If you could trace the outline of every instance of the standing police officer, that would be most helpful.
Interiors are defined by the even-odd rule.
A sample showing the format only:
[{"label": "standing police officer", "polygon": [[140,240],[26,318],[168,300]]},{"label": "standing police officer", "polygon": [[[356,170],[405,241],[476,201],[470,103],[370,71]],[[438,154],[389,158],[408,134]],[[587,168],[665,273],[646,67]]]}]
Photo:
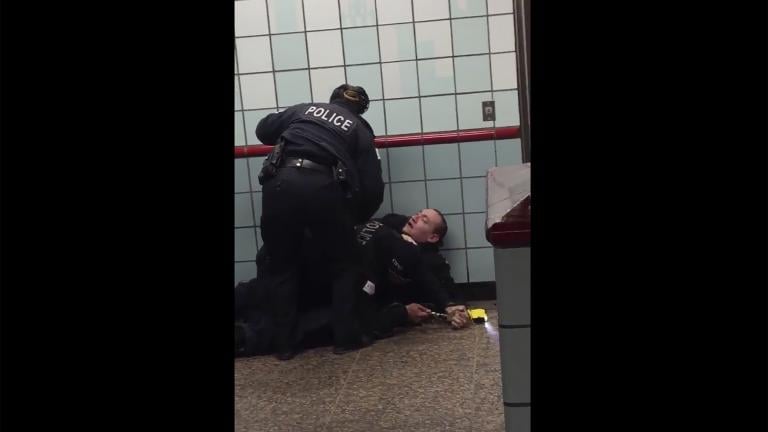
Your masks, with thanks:
[{"label": "standing police officer", "polygon": [[363,87],[344,84],[334,90],[328,103],[308,103],[292,106],[279,113],[270,114],[259,122],[255,133],[262,143],[276,145],[265,161],[259,180],[263,186],[261,228],[263,242],[269,253],[268,273],[271,311],[277,357],[282,360],[293,358],[297,349],[295,331],[299,288],[297,274],[303,241],[308,236],[314,244],[313,249],[321,251],[333,280],[332,300],[334,344],[338,353],[366,345],[359,323],[354,314],[355,297],[359,288],[356,283],[360,264],[355,249],[355,224],[368,220],[382,203],[384,187],[380,162],[373,141],[373,128],[360,116],[368,109],[369,99]]}]

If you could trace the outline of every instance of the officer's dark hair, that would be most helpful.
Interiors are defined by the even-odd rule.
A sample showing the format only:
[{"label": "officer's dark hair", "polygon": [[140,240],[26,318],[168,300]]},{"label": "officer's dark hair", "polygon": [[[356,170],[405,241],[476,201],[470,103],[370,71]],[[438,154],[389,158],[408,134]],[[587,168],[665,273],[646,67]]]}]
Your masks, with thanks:
[{"label": "officer's dark hair", "polygon": [[354,106],[357,110],[356,114],[362,114],[367,111],[369,104],[369,98],[364,88],[359,86],[350,85],[345,83],[336,88],[333,92],[330,98],[330,102],[334,102],[336,100],[344,101],[346,104]]},{"label": "officer's dark hair", "polygon": [[432,208],[441,218],[441,223],[435,228],[434,233],[440,237],[437,242],[438,246],[442,246],[444,237],[447,233],[448,229],[447,222],[445,216],[437,209]]}]

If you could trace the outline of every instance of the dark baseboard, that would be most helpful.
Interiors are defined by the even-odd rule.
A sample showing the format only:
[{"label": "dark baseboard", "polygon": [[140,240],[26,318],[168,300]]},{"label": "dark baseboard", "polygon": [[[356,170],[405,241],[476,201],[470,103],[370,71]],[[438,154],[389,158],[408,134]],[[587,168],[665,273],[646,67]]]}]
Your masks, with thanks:
[{"label": "dark baseboard", "polygon": [[456,283],[457,292],[461,293],[466,301],[485,301],[496,300],[496,282],[472,282],[470,283]]}]

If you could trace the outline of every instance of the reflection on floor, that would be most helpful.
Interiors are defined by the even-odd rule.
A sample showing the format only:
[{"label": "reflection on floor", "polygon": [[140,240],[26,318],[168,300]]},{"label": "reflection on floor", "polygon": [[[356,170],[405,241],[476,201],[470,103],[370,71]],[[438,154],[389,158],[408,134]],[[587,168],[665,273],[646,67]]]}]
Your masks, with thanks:
[{"label": "reflection on floor", "polygon": [[410,329],[404,333],[378,342],[368,348],[344,355],[334,355],[329,347],[306,351],[290,361],[280,362],[270,356],[235,359],[235,431],[321,431],[336,432],[359,431],[371,432],[384,431],[504,431],[504,425],[496,305],[492,302],[475,302],[470,306],[487,308],[489,321],[457,332],[444,323],[434,322]]}]

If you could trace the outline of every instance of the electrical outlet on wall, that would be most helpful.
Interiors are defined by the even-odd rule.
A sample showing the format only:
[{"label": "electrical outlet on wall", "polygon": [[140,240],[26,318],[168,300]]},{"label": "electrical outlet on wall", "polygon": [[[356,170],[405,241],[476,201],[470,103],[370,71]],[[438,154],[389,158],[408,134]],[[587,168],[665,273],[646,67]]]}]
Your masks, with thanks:
[{"label": "electrical outlet on wall", "polygon": [[483,101],[482,104],[483,121],[495,121],[495,101]]}]

